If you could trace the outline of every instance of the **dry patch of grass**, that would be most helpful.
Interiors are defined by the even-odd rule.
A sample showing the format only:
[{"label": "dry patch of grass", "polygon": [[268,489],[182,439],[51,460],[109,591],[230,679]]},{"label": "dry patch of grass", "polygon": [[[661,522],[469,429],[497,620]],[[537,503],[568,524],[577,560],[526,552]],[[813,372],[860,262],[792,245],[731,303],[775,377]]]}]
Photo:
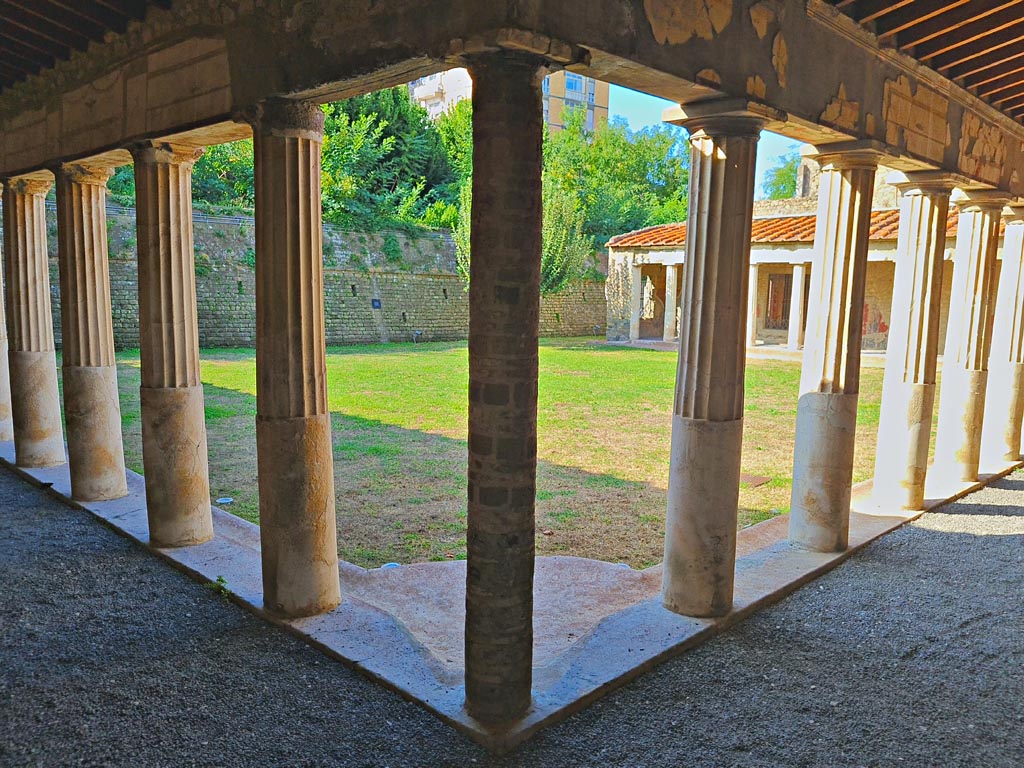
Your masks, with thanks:
[{"label": "dry patch of grass", "polygon": [[[467,352],[464,343],[333,348],[328,351],[328,397],[332,416],[340,555],[346,560],[372,568],[388,561],[408,562],[465,557],[465,500]],[[676,354],[596,345],[590,340],[544,340],[541,351],[537,510],[539,554],[574,554],[646,567],[661,560]],[[213,497],[233,496],[232,512],[258,523],[255,445],[255,368],[252,350],[204,350],[202,360]],[[740,489],[740,525],[747,525],[788,510],[799,369],[794,362],[755,360],[748,362],[743,472],[772,478],[765,486]],[[126,458],[131,469],[142,471],[137,352],[118,356]],[[855,473],[855,481],[872,474],[882,370],[863,369]]]}]

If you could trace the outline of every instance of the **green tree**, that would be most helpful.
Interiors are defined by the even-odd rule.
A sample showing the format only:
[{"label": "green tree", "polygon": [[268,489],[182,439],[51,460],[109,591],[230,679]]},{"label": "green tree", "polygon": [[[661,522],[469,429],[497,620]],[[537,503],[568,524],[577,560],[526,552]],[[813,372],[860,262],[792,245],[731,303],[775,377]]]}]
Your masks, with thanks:
[{"label": "green tree", "polygon": [[[559,293],[585,277],[588,270],[588,262],[594,255],[594,239],[584,233],[584,216],[582,207],[575,195],[562,188],[553,177],[545,173],[542,180],[543,190],[543,212],[540,292],[544,295]],[[472,181],[467,179],[460,191],[458,221],[453,231],[459,275],[468,283],[470,275],[470,243],[472,192]]]},{"label": "green tree", "polygon": [[251,210],[254,206],[254,169],[253,144],[251,138],[207,147],[193,167],[193,199],[197,208],[214,210],[224,208]]},{"label": "green tree", "polygon": [[762,187],[763,191],[768,199],[787,199],[795,196],[796,191],[797,175],[801,159],[798,152],[793,152],[780,157],[776,165],[766,171]]},{"label": "green tree", "polygon": [[447,206],[453,204],[457,195],[456,174],[452,171],[438,128],[430,119],[426,110],[413,102],[406,87],[401,86],[368,94],[332,104],[325,108],[328,118],[324,139],[330,138],[334,129],[342,126],[341,117],[347,117],[349,126],[358,125],[364,118],[370,118],[378,149],[371,175],[354,180],[365,189],[365,196],[378,202],[380,207],[375,217],[359,216],[369,224],[382,224],[396,221],[414,223],[421,221],[429,209],[431,220],[445,220]]},{"label": "green tree", "polygon": [[568,114],[563,130],[550,136],[545,145],[545,171],[552,175],[562,189],[578,197],[584,216],[584,233],[601,245],[616,234],[654,224],[686,219],[689,171],[689,144],[682,130],[671,126],[650,127],[640,131],[631,131],[624,120],[615,120],[594,130],[587,130],[585,109],[575,109]]}]

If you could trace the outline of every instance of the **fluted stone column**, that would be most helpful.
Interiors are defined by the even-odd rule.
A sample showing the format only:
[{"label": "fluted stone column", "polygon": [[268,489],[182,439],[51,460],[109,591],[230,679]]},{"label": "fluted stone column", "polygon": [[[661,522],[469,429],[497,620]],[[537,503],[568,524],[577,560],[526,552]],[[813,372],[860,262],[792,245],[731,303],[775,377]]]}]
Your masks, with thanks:
[{"label": "fluted stone column", "polygon": [[539,300],[541,244],[541,164],[543,132],[541,85],[545,72],[541,59],[505,52],[472,60],[474,158],[471,254],[469,349],[469,436],[465,675],[467,709],[475,719],[494,723],[519,719],[530,706],[532,673]]},{"label": "fluted stone column", "polygon": [[341,603],[330,416],[327,405],[326,386],[320,166],[324,115],[316,104],[273,100],[261,105],[253,122],[254,138],[256,225],[256,306],[257,444],[264,602],[269,611],[286,616],[306,616],[327,611]]},{"label": "fluted stone column", "polygon": [[990,191],[964,192],[957,190],[952,198],[960,209],[943,367],[933,475],[948,484],[976,481],[979,470],[982,426],[989,373],[988,368],[997,285],[995,275],[1001,212],[1009,198],[1003,193]]},{"label": "fluted stone column", "polygon": [[678,337],[677,313],[678,289],[678,275],[679,267],[671,264],[666,266],[666,293],[663,330],[663,341],[675,341]]},{"label": "fluted stone column", "polygon": [[70,477],[73,498],[81,500],[104,500],[124,496],[127,492],[113,336],[105,206],[106,184],[112,170],[65,164],[54,172],[56,177],[64,396]]},{"label": "fluted stone column", "polygon": [[6,328],[7,326],[3,286],[6,282],[2,265],[4,258],[0,254],[0,283],[4,283],[0,287],[0,442],[10,442],[14,440],[14,428],[11,407],[11,397],[9,367],[9,348]]},{"label": "fluted stone column", "polygon": [[887,507],[912,510],[923,509],[936,387],[936,373],[944,257],[949,201],[954,182],[941,173],[923,172],[895,175],[888,180],[900,191],[900,218],[891,316],[877,445],[873,492],[876,501]]},{"label": "fluted stone column", "polygon": [[751,224],[756,151],[762,120],[745,113],[704,112],[715,107],[684,106],[688,119],[682,123],[690,132],[691,162],[684,287],[670,459],[662,596],[665,608],[692,616],[720,616],[732,608],[742,440]]},{"label": "fluted stone column", "polygon": [[797,416],[789,538],[794,544],[818,551],[841,551],[847,547],[859,380],[864,295],[871,205],[878,154],[871,150],[852,150],[840,153],[825,152],[817,157],[821,171],[807,326]]},{"label": "fluted stone column", "polygon": [[787,340],[787,348],[794,351],[799,350],[804,344],[804,298],[806,274],[806,266],[803,262],[793,265],[791,288],[790,309]]},{"label": "fluted stone column", "polygon": [[989,360],[989,374],[985,405],[982,435],[981,469],[991,471],[999,470],[1009,461],[1021,460],[1021,434],[1024,415],[1024,258],[1024,207],[1013,207],[1007,216]]},{"label": "fluted stone column", "polygon": [[137,202],[138,268],[141,375],[141,413],[144,465],[150,537],[154,544],[167,547],[194,545],[213,537],[208,471],[208,457],[203,392],[200,380],[191,194],[192,166],[202,151],[161,143],[149,143],[133,147]]},{"label": "fluted stone column", "polygon": [[3,191],[3,217],[4,221],[6,317],[10,344],[8,353],[16,464],[25,467],[44,467],[62,464],[65,460],[52,324],[44,200],[52,183],[32,178],[6,180]]}]

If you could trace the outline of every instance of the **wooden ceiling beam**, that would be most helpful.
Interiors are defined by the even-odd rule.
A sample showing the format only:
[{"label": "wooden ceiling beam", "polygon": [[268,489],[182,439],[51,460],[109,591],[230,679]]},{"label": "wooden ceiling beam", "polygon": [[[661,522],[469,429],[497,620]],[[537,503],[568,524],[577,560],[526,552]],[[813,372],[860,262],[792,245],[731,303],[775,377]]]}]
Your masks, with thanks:
[{"label": "wooden ceiling beam", "polygon": [[982,98],[989,98],[1024,85],[1024,66],[1014,72],[991,82],[981,88],[974,89],[976,95]]},{"label": "wooden ceiling beam", "polygon": [[915,0],[863,0],[854,5],[849,14],[857,21],[862,24],[866,24],[906,6],[910,6]]},{"label": "wooden ceiling beam", "polygon": [[914,46],[911,54],[920,60],[932,59],[944,54],[951,54],[959,49],[970,48],[985,44],[986,40],[1015,27],[1021,23],[1021,13],[1015,2],[998,11],[979,18],[976,17],[955,29],[956,34],[943,33],[929,40]]},{"label": "wooden ceiling beam", "polygon": [[71,17],[59,6],[48,0],[6,0],[6,4],[42,20],[61,30],[65,33],[75,34],[91,39],[101,39],[105,30],[103,26],[86,18],[78,17]]},{"label": "wooden ceiling beam", "polygon": [[[918,26],[936,17],[963,6],[976,1],[977,0],[952,0],[946,3],[933,3],[929,10],[924,12],[916,5],[902,8],[876,22],[876,33],[881,41],[897,36],[900,33]],[[981,2],[996,2],[999,0],[981,0]],[[968,15],[968,19],[972,16]]]},{"label": "wooden ceiling beam", "polygon": [[1015,26],[1004,30],[999,34],[975,41],[969,45],[962,46],[922,62],[927,65],[946,74],[949,69],[958,64],[966,63],[987,54],[1008,48],[1024,41],[1024,21],[1018,21]]},{"label": "wooden ceiling beam", "polygon": [[27,45],[18,39],[10,36],[5,30],[0,29],[0,51],[9,51],[20,57],[21,59],[30,61],[39,69],[50,67],[55,63],[56,57],[48,52],[42,52],[32,47]]},{"label": "wooden ceiling beam", "polygon": [[1001,67],[1011,66],[1024,56],[1024,45],[1009,48],[999,49],[975,58],[967,62],[947,68],[944,74],[952,79],[957,80],[988,73]]},{"label": "wooden ceiling beam", "polygon": [[55,24],[47,18],[34,11],[26,11],[21,7],[10,0],[0,0],[0,15],[13,27],[44,39],[54,44],[84,50],[91,40],[78,30],[64,28]]},{"label": "wooden ceiling beam", "polygon": [[939,12],[910,27],[898,35],[897,45],[903,51],[935,40],[941,36],[948,36],[960,30],[974,21],[984,18],[1013,6],[1021,0],[972,0],[966,3],[950,3],[941,8]]},{"label": "wooden ceiling beam", "polygon": [[87,3],[80,0],[46,0],[53,6],[63,11],[66,16],[78,22],[85,21],[101,31],[100,36],[107,30],[112,30],[116,32],[123,32],[127,25],[129,18],[119,10],[108,8],[93,0]]}]

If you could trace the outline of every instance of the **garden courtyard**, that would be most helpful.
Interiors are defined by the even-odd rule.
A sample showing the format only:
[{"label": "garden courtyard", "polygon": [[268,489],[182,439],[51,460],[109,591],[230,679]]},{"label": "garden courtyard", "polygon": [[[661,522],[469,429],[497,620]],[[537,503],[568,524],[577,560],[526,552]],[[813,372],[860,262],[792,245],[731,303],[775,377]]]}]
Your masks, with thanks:
[{"label": "garden courtyard", "polygon": [[[340,558],[361,566],[465,558],[465,486],[468,356],[465,342],[337,347],[327,349],[328,400],[332,417]],[[540,348],[538,443],[537,550],[540,555],[568,554],[646,567],[661,561],[676,353],[606,345],[595,339],[543,339]],[[743,473],[749,477],[740,490],[740,526],[746,526],[788,510],[800,363],[750,358],[747,367]],[[255,365],[253,349],[202,351],[212,495],[235,500],[223,508],[252,522],[259,522],[255,438]],[[879,368],[862,369],[854,482],[872,476],[883,370]],[[127,464],[133,471],[142,472],[138,352],[118,354],[120,394]]]}]

